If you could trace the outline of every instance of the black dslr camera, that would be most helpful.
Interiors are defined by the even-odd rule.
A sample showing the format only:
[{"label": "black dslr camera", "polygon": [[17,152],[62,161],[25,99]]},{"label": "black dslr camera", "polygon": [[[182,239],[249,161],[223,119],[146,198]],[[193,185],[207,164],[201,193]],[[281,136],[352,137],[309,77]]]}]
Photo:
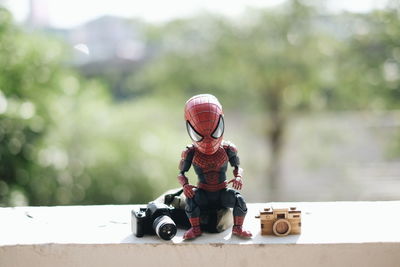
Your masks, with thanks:
[{"label": "black dslr camera", "polygon": [[[132,230],[136,235],[138,237],[142,237],[146,234],[157,234],[161,238],[165,240],[171,240],[175,235],[177,231],[177,227],[173,219],[177,220],[176,217],[180,217],[175,208],[164,203],[150,202],[146,208],[141,208],[138,210],[132,210]],[[136,223],[133,221],[136,220]]]},{"label": "black dslr camera", "polygon": [[[169,240],[173,238],[177,232],[177,227],[184,229],[190,228],[190,223],[185,211],[185,198],[182,188],[176,192],[172,190],[173,193],[165,193],[153,202],[148,203],[147,207],[143,207],[132,211],[132,232],[138,237],[142,237],[145,235],[152,235],[156,234],[161,238],[165,240]],[[213,233],[218,233],[223,231],[232,226],[232,212],[230,209],[218,207],[213,207],[208,210],[202,210],[200,216],[200,226],[203,231]]]}]

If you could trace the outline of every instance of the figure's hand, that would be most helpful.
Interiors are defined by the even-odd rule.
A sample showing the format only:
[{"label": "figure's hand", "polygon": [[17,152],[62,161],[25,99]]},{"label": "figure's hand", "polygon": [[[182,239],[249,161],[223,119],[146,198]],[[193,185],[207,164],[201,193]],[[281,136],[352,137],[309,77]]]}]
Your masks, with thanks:
[{"label": "figure's hand", "polygon": [[237,190],[241,190],[243,185],[242,179],[239,177],[237,177],[233,179],[228,182],[229,183],[227,184],[232,183],[232,187]]},{"label": "figure's hand", "polygon": [[185,196],[188,198],[193,198],[195,194],[194,190],[193,189],[197,187],[189,184],[185,184],[183,187],[183,191]]}]

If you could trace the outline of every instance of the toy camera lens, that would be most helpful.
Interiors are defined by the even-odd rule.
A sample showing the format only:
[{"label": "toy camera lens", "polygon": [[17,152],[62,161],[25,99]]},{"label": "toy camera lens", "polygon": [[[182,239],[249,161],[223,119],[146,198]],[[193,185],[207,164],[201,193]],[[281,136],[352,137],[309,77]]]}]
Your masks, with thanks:
[{"label": "toy camera lens", "polygon": [[157,235],[161,238],[165,240],[171,240],[175,235],[177,231],[176,225],[175,224],[172,219],[168,216],[164,215],[165,216],[160,216],[155,219],[153,223],[153,228]]},{"label": "toy camera lens", "polygon": [[288,220],[284,219],[278,219],[273,225],[273,231],[275,235],[280,236],[284,236],[288,235],[291,231],[291,226]]}]

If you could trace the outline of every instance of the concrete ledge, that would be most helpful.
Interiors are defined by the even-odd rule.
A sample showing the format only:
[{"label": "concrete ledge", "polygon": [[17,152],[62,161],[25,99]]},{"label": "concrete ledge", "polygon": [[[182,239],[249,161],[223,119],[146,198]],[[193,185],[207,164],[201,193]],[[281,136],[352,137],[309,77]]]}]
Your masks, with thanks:
[{"label": "concrete ledge", "polygon": [[[0,266],[42,266],[171,266],[264,266],[268,265],[287,266],[399,266],[400,258],[400,201],[389,202],[336,202],[314,203],[283,203],[249,204],[249,213],[244,225],[256,235],[250,240],[244,240],[231,236],[230,231],[217,234],[205,234],[194,241],[182,242],[183,229],[179,231],[172,241],[164,241],[154,236],[147,236],[138,239],[130,233],[130,212],[134,205],[108,206],[23,207],[0,209]],[[269,206],[277,207],[282,206],[286,207],[295,206],[302,210],[302,234],[284,237],[260,236],[260,221],[254,217],[260,209]]]}]

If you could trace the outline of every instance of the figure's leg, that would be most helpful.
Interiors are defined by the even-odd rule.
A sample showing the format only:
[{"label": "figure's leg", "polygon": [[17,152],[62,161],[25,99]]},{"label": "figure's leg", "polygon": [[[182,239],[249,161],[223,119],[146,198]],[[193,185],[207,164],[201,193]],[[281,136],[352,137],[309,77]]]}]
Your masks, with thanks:
[{"label": "figure's leg", "polygon": [[201,189],[196,189],[195,194],[193,198],[186,198],[186,206],[185,210],[190,222],[192,227],[187,231],[185,233],[183,237],[184,241],[185,240],[193,239],[201,235],[202,233],[200,226],[200,206],[202,206],[206,205],[207,197],[206,199],[205,192]]},{"label": "figure's leg", "polygon": [[221,192],[221,206],[233,208],[234,224],[232,231],[233,234],[241,237],[248,238],[253,237],[250,231],[243,230],[243,224],[245,216],[247,212],[247,207],[244,199],[238,191],[231,189],[226,189]]}]

